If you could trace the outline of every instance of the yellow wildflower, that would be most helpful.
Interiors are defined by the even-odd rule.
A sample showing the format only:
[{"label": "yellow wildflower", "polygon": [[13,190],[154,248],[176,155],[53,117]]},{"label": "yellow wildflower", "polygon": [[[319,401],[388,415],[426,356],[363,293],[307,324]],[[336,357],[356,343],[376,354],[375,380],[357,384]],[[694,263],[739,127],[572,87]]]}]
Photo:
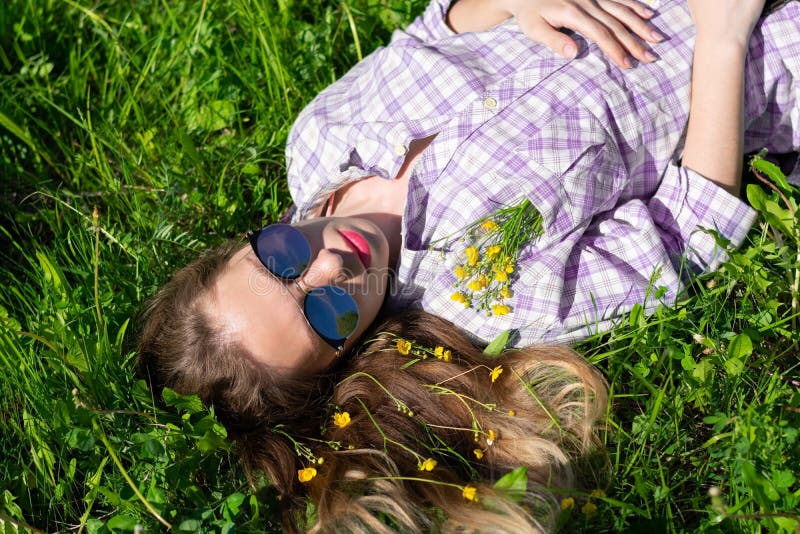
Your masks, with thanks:
[{"label": "yellow wildflower", "polygon": [[446,362],[447,362],[451,361],[452,357],[451,352],[448,348],[448,350],[445,350],[442,356],[442,360]]},{"label": "yellow wildflower", "polygon": [[306,483],[312,480],[317,474],[317,470],[313,467],[308,467],[297,471],[298,476],[298,480],[302,483]]},{"label": "yellow wildflower", "polygon": [[495,271],[494,274],[494,280],[498,282],[504,282],[508,281],[508,276],[506,272],[504,271]]},{"label": "yellow wildflower", "polygon": [[497,223],[493,220],[490,219],[485,221],[481,224],[482,228],[488,231],[494,231],[498,229],[498,227]]},{"label": "yellow wildflower", "polygon": [[474,266],[477,264],[479,257],[479,253],[478,249],[474,246],[469,246],[465,252],[467,257],[467,261],[469,266]]},{"label": "yellow wildflower", "polygon": [[514,271],[514,265],[511,263],[506,263],[505,268],[506,269],[504,269],[506,273],[513,273]]},{"label": "yellow wildflower", "polygon": [[333,416],[333,421],[335,425],[340,428],[344,428],[350,424],[351,420],[350,413],[346,412],[336,412]]},{"label": "yellow wildflower", "polygon": [[487,433],[487,437],[486,440],[487,444],[491,446],[497,438],[497,435],[494,430],[490,429]]},{"label": "yellow wildflower", "polygon": [[492,311],[495,316],[500,316],[508,314],[511,310],[510,306],[499,304],[497,305],[493,305],[492,307]]},{"label": "yellow wildflower", "polygon": [[488,247],[486,251],[486,255],[489,257],[493,257],[500,253],[501,249],[501,245],[493,245],[489,247]]},{"label": "yellow wildflower", "polygon": [[494,383],[502,373],[503,369],[501,365],[498,365],[491,370],[490,373],[492,383]]},{"label": "yellow wildflower", "polygon": [[461,279],[465,277],[467,275],[466,270],[462,265],[459,265],[455,267],[454,272],[457,278]]},{"label": "yellow wildflower", "polygon": [[484,454],[484,452],[480,449],[476,448],[473,452],[475,456],[478,460],[481,460],[483,458]]},{"label": "yellow wildflower", "polygon": [[581,509],[582,513],[588,516],[593,514],[597,511],[597,507],[594,503],[590,502],[586,502]]},{"label": "yellow wildflower", "polygon": [[477,488],[470,486],[465,486],[463,489],[462,494],[464,498],[470,501],[477,501]]},{"label": "yellow wildflower", "polygon": [[451,299],[457,302],[463,303],[466,304],[467,302],[467,297],[461,292],[455,292],[451,295]]},{"label": "yellow wildflower", "polygon": [[575,500],[571,497],[567,497],[567,498],[562,499],[560,505],[561,510],[565,511],[574,508],[575,504]]},{"label": "yellow wildflower", "polygon": [[408,355],[412,347],[412,343],[409,341],[401,338],[397,340],[397,349],[400,354],[404,355]]},{"label": "yellow wildflower", "polygon": [[434,354],[437,359],[442,359],[444,350],[445,349],[441,346],[436,346],[434,350]]},{"label": "yellow wildflower", "polygon": [[438,462],[434,459],[431,458],[427,458],[427,459],[420,463],[419,466],[419,470],[422,471],[432,471],[436,466]]},{"label": "yellow wildflower", "polygon": [[467,288],[471,291],[479,291],[479,290],[483,289],[483,287],[480,281],[476,279],[471,281],[467,284]]},{"label": "yellow wildflower", "polygon": [[509,410],[508,413],[509,416],[512,417],[516,416],[516,414],[515,410]]},{"label": "yellow wildflower", "polygon": [[511,296],[511,292],[509,287],[505,286],[501,288],[500,293],[501,297],[506,298],[510,298]]},{"label": "yellow wildflower", "polygon": [[590,496],[593,497],[600,498],[604,498],[606,497],[606,493],[601,489],[595,489],[591,491]]}]

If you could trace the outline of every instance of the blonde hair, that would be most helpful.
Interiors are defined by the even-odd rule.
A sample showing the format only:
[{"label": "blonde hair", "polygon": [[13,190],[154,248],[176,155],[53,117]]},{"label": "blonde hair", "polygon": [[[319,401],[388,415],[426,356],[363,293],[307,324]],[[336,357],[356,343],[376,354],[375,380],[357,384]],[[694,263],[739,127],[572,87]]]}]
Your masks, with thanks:
[{"label": "blonde hair", "polygon": [[[463,332],[445,320],[420,311],[405,312],[384,320],[352,355],[341,357],[339,367],[311,377],[283,377],[258,362],[238,343],[220,336],[202,303],[240,244],[228,241],[179,271],[146,305],[140,325],[139,372],[150,384],[157,399],[165,386],[184,394],[195,393],[214,410],[234,441],[251,481],[265,473],[281,497],[283,528],[291,533],[303,530],[307,498],[317,505],[313,532],[468,531],[523,532],[551,529],[558,502],[550,488],[568,490],[581,487],[582,462],[598,447],[597,432],[607,406],[605,382],[599,372],[574,351],[564,347],[535,347],[508,351],[492,360]],[[517,467],[526,467],[529,483],[520,503],[493,489],[492,482]],[[348,412],[350,424],[334,424],[333,414]],[[432,471],[420,471],[422,460],[437,461]],[[313,468],[316,475],[300,479],[300,470]],[[475,488],[476,503],[463,488]]]},{"label": "blonde hair", "polygon": [[[318,475],[308,483],[310,496],[317,505],[318,522],[311,531],[356,532],[428,531],[433,527],[446,531],[534,532],[552,529],[558,502],[548,487],[567,491],[577,488],[582,459],[598,449],[597,428],[605,413],[607,399],[604,378],[579,355],[567,347],[547,346],[508,351],[491,360],[449,322],[422,312],[411,312],[382,324],[380,331],[351,361],[343,379],[336,385],[331,402],[337,414],[347,413],[351,422],[340,427],[330,418],[323,438],[341,449],[322,451]],[[492,488],[491,482],[517,467],[527,467],[528,488],[520,504]],[[464,487],[473,487],[483,506],[464,496]],[[422,463],[429,458],[437,463],[431,471],[421,470]],[[378,521],[380,515],[392,517],[391,525]],[[440,357],[444,350],[450,350],[450,360]],[[408,341],[420,349],[408,351]]]}]

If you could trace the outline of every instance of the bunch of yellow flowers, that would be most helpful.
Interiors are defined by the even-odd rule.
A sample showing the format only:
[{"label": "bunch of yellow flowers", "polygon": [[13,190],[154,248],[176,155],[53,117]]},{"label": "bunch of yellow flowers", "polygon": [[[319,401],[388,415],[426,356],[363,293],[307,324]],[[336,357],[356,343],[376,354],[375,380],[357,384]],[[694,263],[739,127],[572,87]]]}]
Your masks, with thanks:
[{"label": "bunch of yellow flowers", "polygon": [[501,316],[512,312],[512,307],[505,301],[512,296],[511,284],[515,275],[517,258],[521,247],[529,243],[543,233],[541,216],[528,199],[517,204],[499,209],[489,216],[478,220],[466,229],[466,238],[471,244],[465,249],[463,261],[454,268],[456,279],[451,299],[468,307],[484,311],[489,315]]}]

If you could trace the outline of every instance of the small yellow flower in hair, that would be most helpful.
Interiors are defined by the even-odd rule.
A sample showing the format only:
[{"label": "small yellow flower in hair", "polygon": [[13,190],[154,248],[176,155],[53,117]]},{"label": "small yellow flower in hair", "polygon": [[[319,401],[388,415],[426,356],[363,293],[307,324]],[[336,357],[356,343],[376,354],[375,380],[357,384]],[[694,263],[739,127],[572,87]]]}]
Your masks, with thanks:
[{"label": "small yellow flower in hair", "polygon": [[464,498],[470,501],[477,502],[478,498],[477,497],[477,488],[470,486],[465,486],[462,491],[462,494]]},{"label": "small yellow flower in hair", "polygon": [[484,457],[484,453],[482,449],[477,448],[472,451],[477,459],[480,460]]},{"label": "small yellow flower in hair", "polygon": [[465,251],[467,258],[467,262],[469,266],[475,266],[479,259],[480,255],[478,249],[474,246],[470,246]]},{"label": "small yellow flower in hair", "polygon": [[594,503],[590,502],[586,502],[581,509],[582,513],[588,516],[593,514],[597,511],[597,507]]},{"label": "small yellow flower in hair", "polygon": [[488,231],[494,231],[498,229],[498,227],[497,223],[493,220],[489,219],[489,220],[484,221],[481,225],[482,228]]},{"label": "small yellow flower in hair", "polygon": [[501,245],[493,245],[488,247],[486,251],[486,255],[489,257],[493,257],[500,253],[501,249]]},{"label": "small yellow flower in hair", "polygon": [[506,298],[510,298],[511,296],[511,292],[509,287],[505,286],[501,288],[500,293],[501,297]]},{"label": "small yellow flower in hair", "polygon": [[502,373],[503,369],[501,365],[498,365],[491,370],[490,374],[492,383],[494,383],[499,377]]},{"label": "small yellow flower in hair", "polygon": [[451,295],[451,299],[455,301],[464,304],[468,303],[467,302],[467,297],[461,292],[455,292]]},{"label": "small yellow flower in hair", "polygon": [[412,343],[409,341],[402,338],[398,339],[396,344],[398,352],[403,355],[408,355],[412,347]]},{"label": "small yellow flower in hair", "polygon": [[454,272],[457,278],[461,279],[465,277],[466,277],[467,274],[465,268],[461,265],[459,265],[455,267]]},{"label": "small yellow flower in hair", "polygon": [[509,416],[512,417],[516,416],[516,414],[515,410],[509,410],[508,413]]},{"label": "small yellow flower in hair", "polygon": [[497,438],[497,435],[494,430],[490,429],[489,431],[488,429],[486,440],[487,444],[491,446]]},{"label": "small yellow flower in hair", "polygon": [[500,316],[507,315],[511,310],[510,306],[501,304],[497,304],[499,305],[493,305],[492,307],[492,311],[495,316]]},{"label": "small yellow flower in hair", "polygon": [[340,428],[344,428],[350,424],[351,420],[350,413],[346,412],[336,412],[333,416],[333,421],[335,425]]},{"label": "small yellow flower in hair", "polygon": [[571,497],[567,497],[567,498],[562,499],[560,505],[561,510],[565,511],[574,508],[575,504],[575,500]]},{"label": "small yellow flower in hair", "polygon": [[317,470],[313,467],[306,467],[308,468],[301,469],[297,471],[298,476],[298,480],[302,483],[306,483],[311,481],[317,474]]},{"label": "small yellow flower in hair", "polygon": [[451,352],[448,348],[448,350],[445,350],[442,356],[442,360],[446,362],[447,362],[451,361],[452,357]]},{"label": "small yellow flower in hair", "polygon": [[444,348],[441,346],[436,346],[434,350],[434,354],[437,359],[441,359],[443,356]]},{"label": "small yellow flower in hair", "polygon": [[431,458],[427,458],[427,459],[420,463],[419,466],[419,470],[422,471],[432,471],[436,466],[438,462],[434,459]]}]

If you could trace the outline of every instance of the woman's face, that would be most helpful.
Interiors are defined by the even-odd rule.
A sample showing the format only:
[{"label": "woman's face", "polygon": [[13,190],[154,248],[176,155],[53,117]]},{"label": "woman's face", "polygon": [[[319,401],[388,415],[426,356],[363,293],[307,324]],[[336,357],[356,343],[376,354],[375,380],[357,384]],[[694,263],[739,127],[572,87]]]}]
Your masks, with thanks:
[{"label": "woman's face", "polygon": [[[352,217],[326,217],[303,221],[293,225],[307,238],[311,248],[311,263],[301,277],[299,285],[291,281],[280,280],[267,271],[249,245],[236,253],[218,279],[206,304],[206,310],[226,338],[239,342],[260,361],[272,368],[294,375],[309,374],[325,370],[336,357],[336,350],[320,338],[307,322],[302,310],[305,294],[300,285],[309,290],[318,286],[333,285],[344,289],[355,299],[359,312],[358,325],[343,349],[348,350],[375,318],[383,302],[388,281],[389,244],[383,232],[369,220]],[[358,248],[368,245],[368,255]]]}]

